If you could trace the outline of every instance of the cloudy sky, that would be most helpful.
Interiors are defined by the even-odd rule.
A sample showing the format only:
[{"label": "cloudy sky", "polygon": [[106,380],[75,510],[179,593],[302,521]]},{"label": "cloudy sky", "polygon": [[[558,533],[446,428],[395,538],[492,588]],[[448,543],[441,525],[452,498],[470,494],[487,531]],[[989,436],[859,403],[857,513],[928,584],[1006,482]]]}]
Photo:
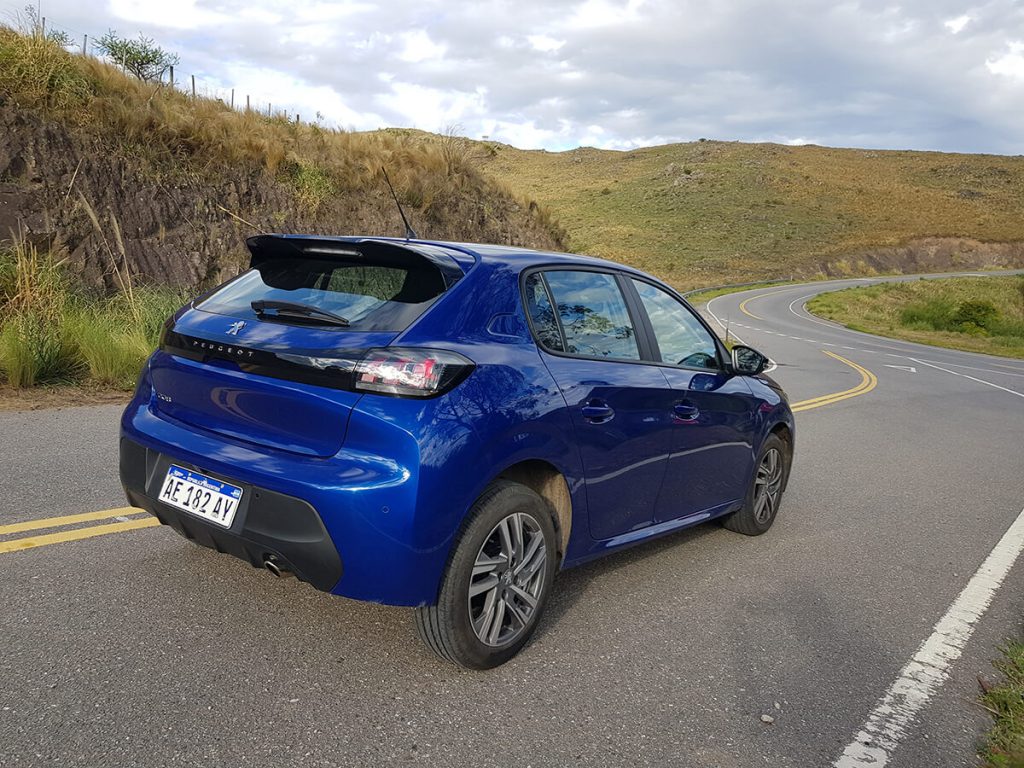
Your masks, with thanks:
[{"label": "cloudy sky", "polygon": [[[902,2],[805,0],[477,0],[473,2],[413,0],[41,0],[41,14],[76,40],[112,29],[123,35],[145,34],[179,55],[178,81],[193,74],[208,94],[242,94],[311,119],[319,111],[325,124],[357,129],[404,125],[436,131],[455,125],[472,138],[488,137],[525,148],[567,149],[582,145],[618,149],[701,138],[868,147],[1024,154],[1024,1],[906,0]],[[0,0],[0,11],[8,21],[25,3]]]}]

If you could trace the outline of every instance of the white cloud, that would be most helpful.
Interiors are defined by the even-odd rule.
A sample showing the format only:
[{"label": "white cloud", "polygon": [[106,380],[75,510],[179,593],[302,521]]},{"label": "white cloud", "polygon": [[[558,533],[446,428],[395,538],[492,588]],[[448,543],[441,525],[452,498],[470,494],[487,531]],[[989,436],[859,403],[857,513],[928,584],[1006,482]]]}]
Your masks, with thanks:
[{"label": "white cloud", "polygon": [[960,33],[972,19],[971,15],[965,14],[951,19],[944,22],[944,26],[949,29],[951,33],[955,35]]},{"label": "white cloud", "polygon": [[328,127],[364,129],[384,128],[385,122],[380,115],[353,108],[340,94],[329,86],[309,84],[282,72],[257,66],[242,65],[228,67],[223,81],[210,79],[207,89],[210,95],[228,102],[231,89],[235,88],[235,104],[240,108],[244,107],[247,95],[260,95],[252,101],[252,109],[266,111],[270,106],[275,113],[286,110],[291,117],[298,113],[305,122],[315,122],[317,112],[323,114]]},{"label": "white cloud", "polygon": [[575,28],[608,27],[633,22],[639,20],[639,10],[645,4],[643,0],[629,0],[625,3],[620,0],[584,0],[574,11],[568,20],[568,27]]},{"label": "white cloud", "polygon": [[229,22],[230,18],[220,13],[214,12],[198,7],[198,0],[180,0],[176,3],[154,2],[147,0],[109,0],[109,9],[113,16],[119,19],[149,26],[185,29],[197,29],[202,27],[219,25]]},{"label": "white cloud", "polygon": [[402,48],[398,56],[403,61],[411,63],[418,63],[430,59],[440,59],[444,57],[447,46],[433,42],[425,30],[419,29],[401,34]]},{"label": "white cloud", "polygon": [[558,40],[549,36],[543,35],[531,35],[526,37],[535,50],[543,52],[553,52],[558,50],[565,44],[565,40]]},{"label": "white cloud", "polygon": [[988,70],[994,74],[1003,75],[1018,79],[1024,80],[1024,42],[1012,42],[1007,45],[1009,50],[1000,56],[985,60]]},{"label": "white cloud", "polygon": [[384,112],[396,113],[401,116],[403,125],[413,126],[432,131],[441,131],[450,126],[460,125],[464,130],[470,119],[475,123],[482,119],[486,112],[485,106],[485,91],[468,92],[448,91],[405,82],[391,82],[389,92],[378,94],[373,101]]}]

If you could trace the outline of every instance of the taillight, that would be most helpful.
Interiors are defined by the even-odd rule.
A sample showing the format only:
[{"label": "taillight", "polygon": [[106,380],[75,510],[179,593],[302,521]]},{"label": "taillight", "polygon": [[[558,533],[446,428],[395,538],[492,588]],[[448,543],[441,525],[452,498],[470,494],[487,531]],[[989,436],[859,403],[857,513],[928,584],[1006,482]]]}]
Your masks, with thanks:
[{"label": "taillight", "polygon": [[400,348],[371,349],[355,366],[353,385],[355,390],[410,397],[430,397],[446,392],[464,379],[473,368],[473,362],[455,352],[424,349]]}]

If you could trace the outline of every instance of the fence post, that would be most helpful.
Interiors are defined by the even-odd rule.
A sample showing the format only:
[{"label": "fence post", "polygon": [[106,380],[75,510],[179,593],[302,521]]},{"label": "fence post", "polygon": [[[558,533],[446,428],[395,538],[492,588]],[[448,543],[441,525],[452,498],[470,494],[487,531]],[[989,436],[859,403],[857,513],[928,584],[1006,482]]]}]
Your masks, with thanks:
[{"label": "fence post", "polygon": [[250,101],[250,97],[247,93],[246,98],[246,110],[247,112],[251,111]]},{"label": "fence post", "polygon": [[231,90],[231,100],[230,104],[232,111],[234,108],[234,104],[235,90],[233,87]]},{"label": "fence post", "polygon": [[87,46],[88,34],[83,35],[83,39],[82,52],[83,56],[88,56],[88,48]]},{"label": "fence post", "polygon": [[173,89],[174,85],[174,66],[170,65],[170,85]]},{"label": "fence post", "polygon": [[44,40],[46,36],[46,17],[41,17],[41,35]]},{"label": "fence post", "polygon": [[300,121],[300,117],[299,113],[296,113],[295,117],[295,121],[297,125]]},{"label": "fence post", "polygon": [[196,93],[195,78],[194,74],[192,75],[191,75],[192,97],[194,100],[196,97]]},{"label": "fence post", "polygon": [[268,104],[268,117],[272,117],[272,105],[269,101]]}]

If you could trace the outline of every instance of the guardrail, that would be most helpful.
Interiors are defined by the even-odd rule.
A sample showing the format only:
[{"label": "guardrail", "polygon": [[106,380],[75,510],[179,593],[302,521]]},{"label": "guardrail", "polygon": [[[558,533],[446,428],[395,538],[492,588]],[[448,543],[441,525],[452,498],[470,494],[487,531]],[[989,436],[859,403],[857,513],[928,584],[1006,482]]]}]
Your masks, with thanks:
[{"label": "guardrail", "polygon": [[795,275],[788,278],[772,280],[762,280],[733,284],[727,284],[698,288],[679,294],[684,298],[688,299],[690,296],[711,291],[734,288],[739,289],[747,287],[791,283],[796,280]]}]

